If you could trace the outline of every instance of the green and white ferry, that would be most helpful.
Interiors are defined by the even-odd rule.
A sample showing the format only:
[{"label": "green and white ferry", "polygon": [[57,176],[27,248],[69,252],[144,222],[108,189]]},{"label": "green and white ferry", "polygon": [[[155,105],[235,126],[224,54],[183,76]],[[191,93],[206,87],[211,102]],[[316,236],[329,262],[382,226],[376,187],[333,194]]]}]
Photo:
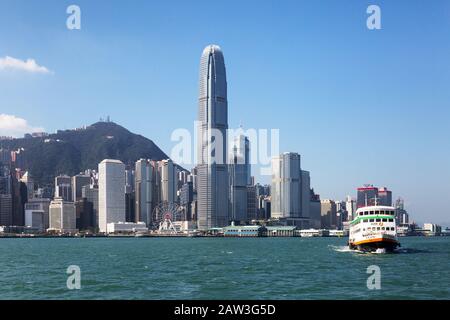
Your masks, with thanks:
[{"label": "green and white ferry", "polygon": [[350,225],[349,236],[349,248],[355,250],[366,252],[393,252],[400,244],[397,239],[395,216],[395,208],[388,206],[376,206],[368,206],[357,209],[356,214]]}]

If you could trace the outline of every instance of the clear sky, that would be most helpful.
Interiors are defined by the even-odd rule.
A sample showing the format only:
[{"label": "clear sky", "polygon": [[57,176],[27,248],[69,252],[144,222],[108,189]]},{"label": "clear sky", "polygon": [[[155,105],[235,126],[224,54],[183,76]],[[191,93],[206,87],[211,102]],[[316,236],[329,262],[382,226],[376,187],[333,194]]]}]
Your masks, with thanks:
[{"label": "clear sky", "polygon": [[[312,185],[322,198],[343,199],[348,194],[356,197],[356,187],[366,183],[391,188],[395,197],[402,196],[413,219],[420,222],[450,222],[450,170],[450,2],[445,0],[423,1],[338,0],[330,1],[265,1],[261,0],[233,1],[38,1],[0,0],[0,57],[4,67],[0,67],[0,135],[9,134],[19,135],[28,129],[43,128],[48,132],[90,124],[107,115],[130,130],[152,139],[169,155],[174,144],[169,138],[175,128],[192,129],[197,116],[198,70],[200,55],[206,44],[215,43],[222,47],[227,68],[230,127],[261,128],[280,128],[281,151],[296,151],[302,155],[302,168],[311,172]],[[381,31],[366,28],[367,8],[371,3],[381,7]],[[81,7],[81,30],[68,30],[66,9],[72,3]],[[260,182],[269,182],[268,177],[259,177]]]}]

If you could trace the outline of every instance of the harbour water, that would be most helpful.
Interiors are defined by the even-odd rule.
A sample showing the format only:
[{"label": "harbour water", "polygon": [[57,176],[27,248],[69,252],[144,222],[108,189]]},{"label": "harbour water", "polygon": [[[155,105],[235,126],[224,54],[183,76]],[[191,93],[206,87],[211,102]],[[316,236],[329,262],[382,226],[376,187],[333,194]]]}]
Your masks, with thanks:
[{"label": "harbour water", "polygon": [[[450,237],[412,237],[400,238],[403,247],[396,254],[360,254],[346,250],[346,238],[121,238],[0,239],[0,299],[450,299],[450,270]],[[75,264],[81,268],[81,290],[67,290],[67,267]],[[381,290],[371,290],[367,289],[367,268],[372,265],[379,266],[381,271]]]}]

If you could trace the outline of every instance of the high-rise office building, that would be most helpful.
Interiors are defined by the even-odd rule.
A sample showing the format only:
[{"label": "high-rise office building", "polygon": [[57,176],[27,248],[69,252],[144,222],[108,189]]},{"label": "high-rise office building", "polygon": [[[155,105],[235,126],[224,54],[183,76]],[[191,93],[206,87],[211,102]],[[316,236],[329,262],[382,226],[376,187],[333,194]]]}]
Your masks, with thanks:
[{"label": "high-rise office building", "polygon": [[249,212],[247,203],[248,193],[247,187],[251,184],[250,146],[249,139],[242,134],[235,137],[232,145],[229,161],[230,197],[230,219],[235,222],[244,222],[248,220],[247,216]]},{"label": "high-rise office building", "polygon": [[227,160],[227,140],[228,118],[227,88],[226,71],[223,54],[219,46],[209,45],[204,50],[201,56],[199,78],[199,99],[197,157],[197,182],[198,228],[204,230],[213,227],[222,227],[228,225],[229,219],[229,188]]},{"label": "high-rise office building", "polygon": [[151,222],[152,217],[151,217],[154,206],[158,204],[153,202],[156,198],[155,191],[155,182],[157,167],[156,161],[141,159],[135,163],[135,178],[134,176],[135,183],[135,218],[134,222],[144,222],[148,226]]},{"label": "high-rise office building", "polygon": [[392,191],[388,190],[386,187],[380,187],[382,188],[378,188],[378,205],[388,206],[392,206]]},{"label": "high-rise office building", "polygon": [[94,185],[90,185],[82,187],[82,197],[84,201],[84,208],[87,212],[86,213],[87,216],[91,216],[92,221],[92,226],[94,230],[97,230],[99,225],[99,192],[98,185],[92,184]]},{"label": "high-rise office building", "polygon": [[29,172],[28,171],[21,177],[20,181],[26,185],[27,189],[27,200],[30,200],[34,198],[34,181]]},{"label": "high-rise office building", "polygon": [[104,159],[99,165],[99,231],[107,233],[107,224],[115,222],[125,222],[126,217],[125,214],[125,166],[120,160]]},{"label": "high-rise office building", "polygon": [[13,199],[12,194],[0,194],[0,225],[3,226],[11,226],[12,224],[13,208]]},{"label": "high-rise office building", "polygon": [[136,202],[134,188],[135,190],[135,171],[133,170],[126,170],[125,173],[125,199],[126,205],[125,203],[126,213],[126,222],[133,222],[136,220],[135,213],[135,208]]},{"label": "high-rise office building", "polygon": [[322,228],[327,229],[336,229],[337,227],[337,214],[336,205],[335,201],[328,199],[324,199],[326,200],[321,200],[321,222]]},{"label": "high-rise office building", "polygon": [[247,208],[246,219],[242,221],[249,221],[256,220],[258,219],[257,208],[257,202],[256,189],[255,185],[249,185],[246,187],[247,191]]},{"label": "high-rise office building", "polygon": [[315,193],[313,189],[311,189],[310,192],[310,226],[311,228],[320,229],[322,226],[321,208],[321,204],[320,195]]},{"label": "high-rise office building", "polygon": [[71,177],[66,175],[61,175],[56,177],[55,178],[55,189],[54,198],[61,198],[65,201],[71,202],[73,201],[72,184]]},{"label": "high-rise office building", "polygon": [[378,188],[373,186],[374,185],[366,185],[357,189],[357,208],[359,208],[367,206],[371,206],[375,205],[375,201],[378,197]]},{"label": "high-rise office building", "polygon": [[301,213],[302,217],[307,218],[311,217],[310,216],[310,208],[311,196],[310,191],[311,193],[310,184],[310,173],[309,171],[301,170]]},{"label": "high-rise office building", "polygon": [[351,196],[347,196],[346,201],[346,202],[347,220],[350,221],[355,217],[356,209],[356,204],[355,200],[352,199]]},{"label": "high-rise office building", "polygon": [[272,217],[277,219],[296,218],[301,218],[301,172],[300,157],[299,153],[287,152],[272,158],[272,174],[271,197],[271,213]]},{"label": "high-rise office building", "polygon": [[91,185],[91,177],[88,175],[83,174],[79,174],[72,177],[72,184],[71,182],[73,195],[72,196],[73,201],[83,200],[82,199],[82,188],[87,185]]},{"label": "high-rise office building", "polygon": [[40,229],[38,230],[43,231],[49,228],[49,208],[51,200],[44,198],[33,198],[28,201],[25,205],[25,226]]},{"label": "high-rise office building", "polygon": [[409,224],[409,216],[407,212],[404,207],[404,201],[402,198],[398,198],[395,202],[395,215],[396,223],[397,225],[404,224]]},{"label": "high-rise office building", "polygon": [[61,198],[56,198],[50,203],[49,210],[49,217],[50,215],[49,228],[52,230],[62,233],[72,233],[77,231],[76,226],[76,213],[75,204],[72,202],[68,202]]},{"label": "high-rise office building", "polygon": [[190,221],[193,217],[192,212],[192,203],[194,200],[193,183],[191,182],[186,182],[182,187],[180,191],[180,204],[183,209],[185,213],[185,219]]}]

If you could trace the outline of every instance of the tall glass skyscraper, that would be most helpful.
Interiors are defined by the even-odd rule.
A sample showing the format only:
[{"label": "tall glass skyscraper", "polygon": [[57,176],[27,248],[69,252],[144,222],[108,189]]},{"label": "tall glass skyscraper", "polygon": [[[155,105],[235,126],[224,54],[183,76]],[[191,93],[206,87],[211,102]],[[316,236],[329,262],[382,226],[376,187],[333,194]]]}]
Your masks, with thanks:
[{"label": "tall glass skyscraper", "polygon": [[248,220],[248,217],[247,186],[251,185],[250,145],[249,138],[242,134],[234,137],[234,141],[230,156],[229,165],[230,191],[230,219],[235,222],[244,222]]},{"label": "tall glass skyscraper", "polygon": [[226,72],[223,54],[219,46],[209,45],[203,51],[200,64],[199,89],[199,117],[197,151],[197,161],[198,183],[197,187],[198,215],[198,228],[202,230],[214,227],[222,227],[228,225],[229,219],[229,190],[227,161],[227,145],[228,113]]}]

